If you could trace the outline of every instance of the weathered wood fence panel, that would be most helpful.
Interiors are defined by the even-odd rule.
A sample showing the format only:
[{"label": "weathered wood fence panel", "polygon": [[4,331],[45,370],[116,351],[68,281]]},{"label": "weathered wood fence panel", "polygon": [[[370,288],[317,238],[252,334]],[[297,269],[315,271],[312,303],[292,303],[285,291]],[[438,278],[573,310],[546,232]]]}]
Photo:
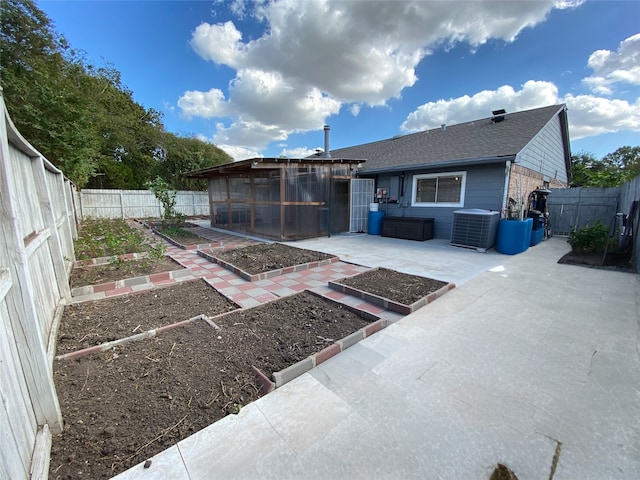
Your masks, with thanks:
[{"label": "weathered wood fence panel", "polygon": [[[95,189],[84,189],[80,191],[81,212],[83,217],[116,218],[158,218],[163,216],[163,207],[150,190],[117,190]],[[209,201],[207,192],[185,191],[177,191],[175,211],[188,216],[209,216]]]},{"label": "weathered wood fence panel", "polygon": [[632,181],[627,183],[621,187],[620,202],[621,207],[620,211],[628,215],[630,212],[633,201],[638,202],[636,206],[634,230],[635,237],[634,242],[633,256],[632,261],[635,266],[635,271],[640,273],[640,175]]},{"label": "weathered wood fence panel", "polygon": [[[617,213],[629,214],[633,201],[640,202],[640,176],[618,188],[582,188],[552,189],[548,199],[548,206],[552,231],[557,234],[566,235],[574,228],[579,229],[591,225],[597,221],[611,228],[615,222],[615,227],[621,228],[620,221],[615,218]],[[634,220],[634,245],[632,262],[636,272],[640,272],[640,205],[637,206]]]},{"label": "weathered wood fence panel", "polygon": [[573,226],[579,229],[599,221],[603,224],[608,226],[611,222],[619,207],[620,188],[591,188],[577,187],[579,188],[551,189],[552,193],[548,196],[548,206],[551,225],[554,233],[559,234],[568,234]]},{"label": "weathered wood fence panel", "polygon": [[50,431],[57,432],[62,429],[62,420],[52,375],[52,361],[55,348],[55,331],[65,300],[70,298],[69,276],[74,258],[73,238],[76,233],[73,186],[60,172],[22,137],[9,118],[0,89],[0,213],[0,445],[0,478],[22,479],[47,477],[46,462],[33,462],[33,458],[49,457]]}]

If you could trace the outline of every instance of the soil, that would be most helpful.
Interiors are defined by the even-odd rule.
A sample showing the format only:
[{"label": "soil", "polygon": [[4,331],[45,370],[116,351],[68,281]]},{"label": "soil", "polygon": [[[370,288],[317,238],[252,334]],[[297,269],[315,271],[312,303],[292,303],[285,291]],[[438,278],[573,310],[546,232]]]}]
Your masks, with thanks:
[{"label": "soil", "polygon": [[181,282],[174,286],[155,289],[131,295],[116,297],[110,299],[69,305],[65,307],[58,332],[57,351],[58,355],[141,333],[162,326],[189,319],[201,314],[212,316],[239,308],[235,304],[219,293],[203,280]]},{"label": "soil", "polygon": [[630,255],[617,253],[608,253],[605,258],[603,264],[603,253],[596,253],[572,250],[559,259],[557,263],[575,265],[601,269],[614,270],[629,272],[635,272],[630,259]]},{"label": "soil", "polygon": [[335,256],[328,254],[316,251],[301,249],[278,243],[270,244],[259,244],[246,247],[223,251],[216,250],[210,253],[214,256],[252,275],[302,264],[329,259]]},{"label": "soil", "polygon": [[362,273],[355,276],[343,279],[335,282],[386,298],[405,305],[410,305],[425,297],[429,294],[438,290],[448,283],[425,277],[423,277],[397,272],[393,270],[383,268],[379,268]]},{"label": "soil", "polygon": [[[109,478],[150,457],[230,413],[234,413],[260,396],[258,383],[250,368],[253,364],[268,375],[285,368],[366,325],[367,321],[345,309],[339,304],[303,292],[255,308],[235,311],[214,319],[220,329],[216,330],[204,320],[197,320],[185,326],[168,330],[152,338],[122,345],[108,351],[72,360],[59,360],[54,363],[54,377],[64,420],[64,432],[53,437],[49,479],[89,478]],[[102,318],[125,318],[138,311],[141,318],[154,317],[147,312],[154,305],[137,301],[141,295],[127,297],[130,311],[126,315],[114,314],[113,303],[104,301],[93,304],[92,314]],[[191,315],[178,308],[165,323],[173,323]],[[79,329],[75,337],[88,330],[78,314],[73,320]],[[188,296],[182,294],[183,308],[192,303]],[[162,293],[179,287],[166,288]]]},{"label": "soil", "polygon": [[98,284],[113,281],[182,269],[181,265],[168,257],[165,257],[158,261],[153,261],[149,259],[129,260],[124,262],[82,267],[75,267],[72,272],[70,283],[72,288]]},{"label": "soil", "polygon": [[[188,246],[202,244],[207,244],[212,243],[212,241],[203,237],[201,237],[195,234],[187,236],[182,236],[172,233],[166,233],[161,229],[157,229],[160,233],[170,238],[181,245]],[[190,226],[186,225],[181,227],[179,227],[189,233]]]}]

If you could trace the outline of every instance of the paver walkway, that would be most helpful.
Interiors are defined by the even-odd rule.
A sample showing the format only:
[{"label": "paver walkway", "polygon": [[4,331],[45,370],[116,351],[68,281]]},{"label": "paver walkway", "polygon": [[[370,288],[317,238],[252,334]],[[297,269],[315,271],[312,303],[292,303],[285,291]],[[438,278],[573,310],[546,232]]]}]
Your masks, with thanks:
[{"label": "paver walkway", "polygon": [[[86,292],[73,297],[73,303],[102,299],[146,290],[201,278],[226,297],[244,308],[249,308],[306,290],[309,290],[337,301],[374,314],[393,322],[397,321],[401,315],[355,297],[328,289],[328,281],[337,280],[367,271],[368,267],[341,262],[289,273],[263,280],[252,282],[245,280],[238,275],[198,255],[195,249],[182,249],[165,240],[160,240],[165,242],[167,255],[187,269],[150,275],[144,278],[124,280],[120,286],[112,282],[104,285],[89,287]],[[219,248],[232,249],[259,243],[259,240],[230,234],[207,228],[199,227],[195,233],[211,241],[211,249]],[[147,231],[147,235],[155,235]]]}]

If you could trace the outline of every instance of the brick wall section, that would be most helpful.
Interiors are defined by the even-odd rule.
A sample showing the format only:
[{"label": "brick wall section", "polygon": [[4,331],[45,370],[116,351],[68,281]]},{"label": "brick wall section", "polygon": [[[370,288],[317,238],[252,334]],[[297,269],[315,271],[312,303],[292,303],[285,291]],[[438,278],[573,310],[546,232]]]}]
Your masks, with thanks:
[{"label": "brick wall section", "polygon": [[[518,200],[518,185],[520,185],[520,191],[524,201],[526,209],[528,196],[533,190],[544,186],[544,178],[542,174],[516,164],[512,164],[510,174],[508,192],[508,198],[513,198],[514,200]],[[550,178],[548,188],[566,188],[568,185],[553,178]]]}]

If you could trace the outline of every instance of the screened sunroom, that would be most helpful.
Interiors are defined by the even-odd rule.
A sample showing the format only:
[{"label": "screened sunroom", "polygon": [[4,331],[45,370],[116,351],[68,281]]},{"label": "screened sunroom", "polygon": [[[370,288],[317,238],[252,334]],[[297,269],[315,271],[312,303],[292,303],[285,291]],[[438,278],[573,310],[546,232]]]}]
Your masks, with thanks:
[{"label": "screened sunroom", "polygon": [[255,158],[221,165],[187,173],[186,178],[208,178],[208,188],[211,226],[276,240],[295,240],[329,235],[350,230],[350,181],[355,177],[358,166],[364,160],[328,158],[307,158],[299,159],[277,158]]}]

